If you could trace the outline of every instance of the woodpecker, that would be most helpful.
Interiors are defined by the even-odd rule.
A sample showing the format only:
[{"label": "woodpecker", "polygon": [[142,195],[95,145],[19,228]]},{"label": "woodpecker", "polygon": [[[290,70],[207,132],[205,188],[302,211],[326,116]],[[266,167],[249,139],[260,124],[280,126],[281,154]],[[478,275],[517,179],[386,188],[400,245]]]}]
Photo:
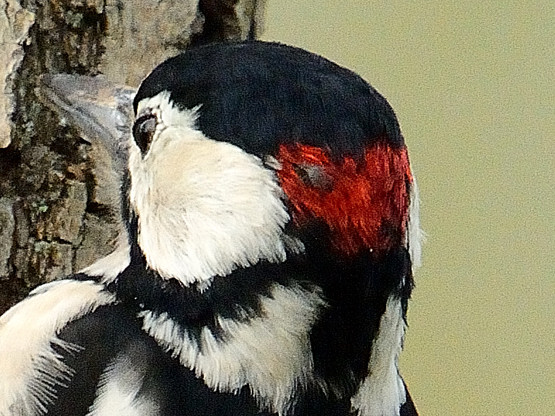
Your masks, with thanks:
[{"label": "woodpecker", "polygon": [[418,414],[397,366],[404,339],[407,309],[420,252],[417,189],[396,115],[385,99],[358,75],[315,54],[282,44],[252,41],[195,47],[162,63],[147,76],[136,92],[121,181],[124,230],[117,250],[79,273],[38,287],[0,318],[0,415],[289,416],[406,416]]}]

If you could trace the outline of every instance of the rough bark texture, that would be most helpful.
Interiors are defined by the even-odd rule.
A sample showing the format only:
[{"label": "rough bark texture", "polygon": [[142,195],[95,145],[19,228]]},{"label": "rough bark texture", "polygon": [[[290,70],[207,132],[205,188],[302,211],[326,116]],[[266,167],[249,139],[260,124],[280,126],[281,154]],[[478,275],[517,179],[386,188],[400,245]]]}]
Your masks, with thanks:
[{"label": "rough bark texture", "polygon": [[5,0],[0,15],[0,81],[3,93],[0,104],[0,313],[27,294],[30,288],[75,272],[111,251],[117,233],[116,220],[119,210],[108,153],[83,139],[75,129],[46,108],[37,98],[36,89],[39,77],[44,73],[75,73],[89,75],[103,73],[114,82],[135,86],[157,63],[191,45],[226,39],[254,38],[262,7],[261,0],[30,0]]}]

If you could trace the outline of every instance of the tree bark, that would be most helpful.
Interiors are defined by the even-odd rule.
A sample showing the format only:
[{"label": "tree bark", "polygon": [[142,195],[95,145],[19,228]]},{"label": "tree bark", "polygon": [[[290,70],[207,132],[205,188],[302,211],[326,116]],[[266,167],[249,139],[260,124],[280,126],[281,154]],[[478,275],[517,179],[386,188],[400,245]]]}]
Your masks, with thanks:
[{"label": "tree bark", "polygon": [[0,313],[22,298],[35,286],[76,272],[111,251],[118,232],[119,201],[109,154],[80,136],[77,130],[42,104],[36,92],[40,76],[45,73],[67,73],[89,75],[104,74],[112,82],[137,87],[143,77],[161,61],[190,46],[221,40],[236,40],[256,37],[264,5],[258,0],[5,0],[0,15],[0,81],[3,93],[0,100]]}]

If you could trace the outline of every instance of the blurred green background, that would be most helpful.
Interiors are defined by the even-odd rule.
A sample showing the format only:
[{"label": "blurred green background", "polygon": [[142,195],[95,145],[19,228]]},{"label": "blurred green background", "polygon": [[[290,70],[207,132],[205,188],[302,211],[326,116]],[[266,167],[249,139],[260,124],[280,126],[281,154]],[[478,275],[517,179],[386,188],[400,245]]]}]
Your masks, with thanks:
[{"label": "blurred green background", "polygon": [[401,368],[422,415],[555,415],[555,178],[555,1],[395,1],[267,0],[266,22],[262,38],[296,45],[320,54],[359,73],[383,94],[395,108],[411,153],[411,161],[418,178],[422,201],[422,222],[428,238],[424,248],[424,264],[417,274],[417,285],[409,312],[409,329]]}]

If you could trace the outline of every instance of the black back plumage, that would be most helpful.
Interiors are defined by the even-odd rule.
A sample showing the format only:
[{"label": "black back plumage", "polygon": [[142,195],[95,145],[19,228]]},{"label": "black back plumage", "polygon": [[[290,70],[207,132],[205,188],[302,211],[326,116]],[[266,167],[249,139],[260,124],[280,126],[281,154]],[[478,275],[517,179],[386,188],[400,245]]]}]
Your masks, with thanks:
[{"label": "black back plumage", "polygon": [[358,75],[321,57],[301,49],[276,43],[254,42],[209,45],[189,50],[162,63],[144,80],[134,100],[135,111],[141,99],[154,96],[162,91],[170,91],[172,101],[178,105],[190,109],[200,105],[198,128],[211,139],[230,142],[256,155],[272,154],[279,143],[296,142],[319,147],[327,147],[335,154],[358,154],[363,147],[377,139],[385,139],[393,146],[403,145],[403,139],[393,110],[382,96]]}]

